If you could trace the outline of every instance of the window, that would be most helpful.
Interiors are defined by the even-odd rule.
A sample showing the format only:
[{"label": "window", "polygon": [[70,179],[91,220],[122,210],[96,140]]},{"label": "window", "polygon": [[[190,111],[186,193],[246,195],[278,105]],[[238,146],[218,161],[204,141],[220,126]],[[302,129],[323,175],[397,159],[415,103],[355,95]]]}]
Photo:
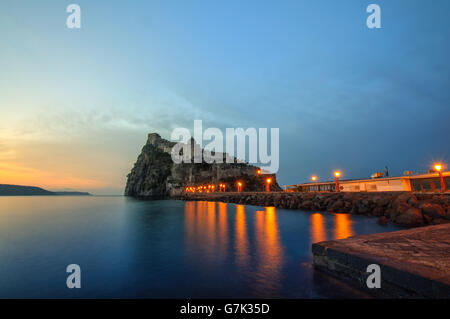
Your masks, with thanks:
[{"label": "window", "polygon": [[425,191],[431,191],[431,185],[430,180],[422,180],[422,184],[424,192]]},{"label": "window", "polygon": [[412,180],[412,187],[413,191],[420,192],[422,191],[421,183],[420,180],[414,179],[416,180]]},{"label": "window", "polygon": [[440,178],[435,178],[437,179],[433,179],[432,182],[434,182],[434,190],[439,191],[441,190],[441,183]]}]

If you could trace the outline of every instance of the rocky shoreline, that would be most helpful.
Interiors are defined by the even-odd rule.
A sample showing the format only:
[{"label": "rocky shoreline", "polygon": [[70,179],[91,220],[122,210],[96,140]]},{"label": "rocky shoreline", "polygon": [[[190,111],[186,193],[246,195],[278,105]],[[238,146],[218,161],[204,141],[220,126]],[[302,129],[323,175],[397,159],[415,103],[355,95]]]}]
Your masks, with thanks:
[{"label": "rocky shoreline", "polygon": [[347,213],[378,217],[378,223],[382,224],[393,223],[397,225],[412,227],[450,223],[450,193],[440,194],[408,193],[402,192],[395,193],[391,192],[379,193],[300,193],[278,192],[265,193],[259,192],[249,193],[203,193],[183,194],[175,198],[185,200],[203,200],[259,206],[272,206],[287,209],[297,209],[309,211],[323,211],[335,213]]}]

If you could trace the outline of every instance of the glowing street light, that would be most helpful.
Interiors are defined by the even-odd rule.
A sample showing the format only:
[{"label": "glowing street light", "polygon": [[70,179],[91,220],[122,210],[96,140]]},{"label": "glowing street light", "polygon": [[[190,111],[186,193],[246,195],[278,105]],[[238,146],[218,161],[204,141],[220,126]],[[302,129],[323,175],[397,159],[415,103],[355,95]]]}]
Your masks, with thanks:
[{"label": "glowing street light", "polygon": [[317,176],[314,176],[314,174],[311,178],[312,181],[315,182],[317,181]]},{"label": "glowing street light", "polygon": [[441,164],[436,164],[435,163],[434,168],[438,173],[440,178],[441,186],[441,191],[444,192],[446,191],[446,187],[444,179],[442,172],[443,165]]},{"label": "glowing street light", "polygon": [[257,172],[258,175],[261,175],[261,169],[258,169]]},{"label": "glowing street light", "polygon": [[340,192],[339,183],[339,177],[341,176],[341,172],[340,171],[336,171],[334,172],[335,178],[335,180],[336,192]]},{"label": "glowing street light", "polygon": [[237,191],[240,192],[242,191],[242,182],[238,181],[240,182],[237,182]]},{"label": "glowing street light", "polygon": [[271,178],[267,178],[266,181],[266,192],[270,192],[270,185],[272,181]]}]

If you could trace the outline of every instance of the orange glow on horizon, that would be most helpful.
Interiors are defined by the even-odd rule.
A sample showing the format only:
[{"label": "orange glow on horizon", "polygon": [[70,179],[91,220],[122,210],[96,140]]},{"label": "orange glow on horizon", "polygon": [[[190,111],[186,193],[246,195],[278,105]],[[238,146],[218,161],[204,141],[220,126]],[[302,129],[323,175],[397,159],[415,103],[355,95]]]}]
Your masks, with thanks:
[{"label": "orange glow on horizon", "polygon": [[69,188],[81,191],[87,189],[98,189],[107,187],[107,184],[94,179],[78,177],[71,174],[64,175],[59,173],[60,169],[54,172],[47,171],[19,165],[20,164],[9,163],[6,165],[0,162],[0,180],[2,184],[6,184],[28,186],[34,186],[43,188],[48,190],[53,189],[60,189]]}]

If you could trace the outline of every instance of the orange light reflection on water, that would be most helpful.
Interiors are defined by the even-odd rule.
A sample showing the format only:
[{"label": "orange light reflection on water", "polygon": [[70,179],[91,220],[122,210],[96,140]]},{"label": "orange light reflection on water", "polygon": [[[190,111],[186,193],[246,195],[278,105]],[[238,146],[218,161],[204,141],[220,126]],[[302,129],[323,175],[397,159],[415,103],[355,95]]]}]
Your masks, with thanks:
[{"label": "orange light reflection on water", "polygon": [[[244,205],[235,205],[235,216],[227,209],[234,206],[222,203],[198,201],[198,202],[185,202],[185,237],[187,249],[202,258],[200,264],[214,263],[217,267],[228,258],[235,263],[237,271],[248,276],[254,283],[254,289],[262,296],[276,296],[281,283],[283,260],[283,247],[281,243],[276,208],[267,206],[264,211],[257,211],[253,213],[254,219],[249,218],[249,213]],[[254,232],[250,231],[253,227]]]},{"label": "orange light reflection on water", "polygon": [[255,279],[255,287],[258,291],[259,294],[268,296],[275,295],[280,288],[282,263],[283,259],[283,251],[280,239],[276,210],[276,207],[266,207],[264,211],[255,211],[255,235],[258,261],[257,266],[257,276]]},{"label": "orange light reflection on water", "polygon": [[310,228],[311,238],[311,242],[313,243],[325,241],[327,240],[326,227],[325,220],[324,216],[320,213],[313,213],[310,218],[310,222],[311,224]]},{"label": "orange light reflection on water", "polygon": [[[334,228],[327,230],[330,232],[332,231],[333,235],[327,233],[326,220],[325,216],[321,213],[312,213],[310,219],[310,224],[311,242],[314,243],[330,240],[344,239],[350,237],[354,235],[351,218],[348,214],[334,214],[334,224]],[[329,215],[329,217],[333,216],[333,215]]]},{"label": "orange light reflection on water", "polygon": [[349,215],[347,214],[335,214],[335,238],[333,239],[342,239],[347,238],[353,236],[354,233],[352,227],[352,222]]},{"label": "orange light reflection on water", "polygon": [[235,229],[236,235],[235,242],[236,262],[238,266],[243,267],[247,266],[250,260],[249,251],[249,244],[247,236],[247,228],[245,210],[245,205],[236,205],[236,210]]}]

